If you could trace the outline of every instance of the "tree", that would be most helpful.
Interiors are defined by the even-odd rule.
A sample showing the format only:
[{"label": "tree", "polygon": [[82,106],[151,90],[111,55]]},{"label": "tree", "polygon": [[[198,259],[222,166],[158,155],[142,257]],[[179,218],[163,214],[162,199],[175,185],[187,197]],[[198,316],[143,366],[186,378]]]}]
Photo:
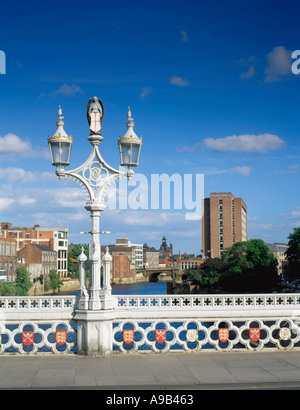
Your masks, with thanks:
[{"label": "tree", "polygon": [[[84,252],[88,259],[89,259],[89,246],[87,245],[83,245],[77,244],[79,245],[75,245],[73,249],[69,252],[68,257],[68,272],[71,274],[73,274],[74,270],[73,265],[73,261],[69,258],[72,258],[78,260],[78,256],[81,254],[82,250],[82,245],[84,248]],[[79,265],[78,263],[77,271],[77,275],[79,275]]]},{"label": "tree", "polygon": [[61,282],[60,280],[56,271],[57,270],[50,270],[50,274],[49,275],[50,281],[49,285],[51,289],[52,289],[54,293],[57,289],[60,290],[60,288],[63,284],[62,280]]},{"label": "tree", "polygon": [[221,274],[222,266],[222,261],[219,259],[208,259],[197,269],[190,269],[187,274],[187,279],[193,282],[191,284],[199,285],[203,287],[212,287],[218,283],[219,278]]},{"label": "tree", "polygon": [[285,253],[287,259],[289,263],[289,269],[292,276],[299,278],[300,276],[300,227],[296,227],[298,228],[294,228],[293,233],[290,233],[288,237],[289,241],[288,242],[288,248]]},{"label": "tree", "polygon": [[26,266],[22,265],[17,268],[16,274],[17,272],[16,285],[16,294],[18,295],[25,296],[27,295],[29,290],[32,286],[33,285],[30,279],[30,275],[27,271]]},{"label": "tree", "polygon": [[277,270],[277,261],[263,240],[257,239],[236,243],[231,247],[224,251],[222,257],[222,273],[219,279],[219,283],[222,287],[231,291],[244,292],[265,292],[270,291],[278,285],[279,276]]}]

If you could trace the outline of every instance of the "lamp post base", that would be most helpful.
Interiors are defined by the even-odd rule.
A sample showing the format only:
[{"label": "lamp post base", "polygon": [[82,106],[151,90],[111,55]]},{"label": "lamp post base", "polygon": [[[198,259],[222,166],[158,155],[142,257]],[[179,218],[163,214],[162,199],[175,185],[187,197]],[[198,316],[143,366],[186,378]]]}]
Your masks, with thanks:
[{"label": "lamp post base", "polygon": [[110,295],[103,295],[101,298],[101,309],[104,310],[110,310],[114,308],[114,301],[112,296]]},{"label": "lamp post base", "polygon": [[76,310],[75,319],[77,322],[77,338],[78,354],[90,356],[100,355],[101,356],[106,356],[112,354],[112,325],[115,313],[114,310],[98,311],[90,311]]}]

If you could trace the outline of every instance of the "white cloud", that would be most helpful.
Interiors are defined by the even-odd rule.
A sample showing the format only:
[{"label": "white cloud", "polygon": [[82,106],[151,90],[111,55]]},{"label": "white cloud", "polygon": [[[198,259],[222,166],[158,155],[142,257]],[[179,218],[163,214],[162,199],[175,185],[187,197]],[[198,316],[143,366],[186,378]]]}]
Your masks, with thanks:
[{"label": "white cloud", "polygon": [[214,139],[212,138],[208,138],[203,141],[205,146],[205,147],[218,151],[230,152],[228,151],[237,152],[254,152],[259,153],[266,152],[270,150],[276,150],[282,148],[285,143],[283,140],[276,135],[266,133],[266,134],[253,135],[249,134],[228,136],[223,138]]},{"label": "white cloud", "polygon": [[25,141],[21,140],[21,138],[14,134],[10,133],[1,138],[0,136],[0,154],[4,153],[6,154],[15,153],[13,154],[18,154],[22,156],[26,156],[28,153],[32,151],[31,143],[29,141]]},{"label": "white cloud", "polygon": [[286,50],[284,46],[279,46],[274,48],[271,52],[267,54],[266,59],[267,63],[267,67],[265,70],[265,82],[275,82],[279,81],[284,77],[288,75],[292,74],[291,69],[291,51]]},{"label": "white cloud", "polygon": [[74,84],[69,85],[65,84],[63,84],[60,88],[56,90],[51,92],[49,95],[52,97],[63,96],[74,96],[78,94],[80,94],[84,95],[84,93],[83,91],[78,85]]},{"label": "white cloud", "polygon": [[10,155],[10,158],[13,159],[22,157],[33,158],[39,157],[40,158],[49,158],[49,151],[45,149],[34,149],[30,141],[28,140],[23,140],[18,136],[12,133],[8,133],[8,134],[2,137],[0,135],[0,156],[6,155]]},{"label": "white cloud", "polygon": [[191,146],[187,145],[177,148],[177,151],[180,152],[193,152],[197,150],[201,147],[201,143],[197,143]]},{"label": "white cloud", "polygon": [[293,210],[286,214],[280,213],[279,215],[284,218],[287,219],[293,220],[298,219],[300,220],[300,206],[297,207]]},{"label": "white cloud", "polygon": [[24,183],[25,182],[31,182],[35,180],[36,178],[34,175],[34,173],[30,171],[26,171],[21,168],[8,167],[4,168],[0,168],[0,179],[4,179],[10,182],[20,181]]},{"label": "white cloud", "polygon": [[0,198],[0,211],[2,211],[10,207],[10,205],[15,201],[11,198]]},{"label": "white cloud", "polygon": [[241,73],[240,76],[241,79],[245,79],[253,77],[256,73],[256,71],[253,66],[254,65],[251,65],[248,70],[248,71]]},{"label": "white cloud", "polygon": [[187,33],[185,30],[183,30],[180,32],[181,36],[181,41],[184,42],[188,42],[189,40]]},{"label": "white cloud", "polygon": [[140,97],[143,101],[149,94],[150,96],[151,91],[151,87],[144,87],[143,86],[142,91],[140,95]]},{"label": "white cloud", "polygon": [[18,199],[18,203],[23,206],[31,205],[35,204],[36,200],[33,198],[28,196],[28,195],[24,195],[19,198]]},{"label": "white cloud", "polygon": [[45,189],[42,194],[43,198],[45,197],[51,207],[66,208],[82,208],[84,204],[84,200],[85,198],[84,194],[82,190],[77,188],[71,188],[63,187],[65,188],[49,189]]},{"label": "white cloud", "polygon": [[127,210],[123,215],[122,219],[125,225],[142,226],[147,226],[151,227],[156,226],[167,226],[171,224],[177,225],[177,224],[185,222],[185,215],[180,213],[150,212],[143,212],[129,211]]},{"label": "white cloud", "polygon": [[170,79],[170,83],[177,86],[181,87],[185,87],[190,85],[189,84],[188,80],[178,76],[172,76]]},{"label": "white cloud", "polygon": [[242,166],[240,167],[231,168],[230,170],[232,173],[236,173],[240,174],[244,176],[249,176],[252,170],[253,169],[247,166]]},{"label": "white cloud", "polygon": [[297,173],[299,170],[299,165],[297,164],[292,164],[294,165],[289,165],[287,171],[285,172],[290,173]]},{"label": "white cloud", "polygon": [[11,183],[13,182],[20,181],[23,183],[28,183],[33,182],[39,180],[48,182],[57,180],[57,176],[53,173],[47,172],[43,172],[41,173],[37,171],[33,172],[31,171],[27,171],[21,168],[13,167],[6,167],[4,168],[0,168],[0,179],[6,180],[7,181]]}]

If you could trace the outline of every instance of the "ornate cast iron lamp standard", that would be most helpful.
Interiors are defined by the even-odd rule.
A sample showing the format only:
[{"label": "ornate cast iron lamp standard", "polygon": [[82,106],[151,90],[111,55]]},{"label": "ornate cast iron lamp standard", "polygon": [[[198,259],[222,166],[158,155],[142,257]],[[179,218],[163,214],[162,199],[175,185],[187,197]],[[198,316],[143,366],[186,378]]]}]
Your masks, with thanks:
[{"label": "ornate cast iron lamp standard", "polygon": [[[127,130],[123,137],[119,137],[118,142],[121,161],[121,166],[127,167],[126,171],[117,170],[108,165],[103,159],[98,148],[103,138],[101,134],[102,125],[104,114],[104,107],[102,101],[94,96],[93,101],[89,100],[87,107],[87,117],[90,130],[90,134],[88,140],[92,146],[92,150],[88,159],[80,166],[70,171],[66,171],[65,167],[69,165],[70,159],[71,148],[73,140],[71,136],[68,136],[64,129],[64,124],[61,107],[59,107],[58,114],[57,129],[54,135],[48,138],[48,141],[53,165],[57,167],[56,173],[60,180],[64,178],[69,178],[79,183],[86,193],[86,202],[85,209],[90,212],[91,219],[90,260],[90,284],[88,305],[86,299],[84,304],[89,310],[110,309],[108,301],[111,293],[109,278],[104,278],[103,283],[103,288],[101,288],[101,259],[100,232],[99,228],[100,224],[100,212],[105,209],[104,196],[110,185],[121,177],[127,177],[129,180],[134,174],[133,168],[138,165],[140,152],[142,143],[142,138],[137,137],[133,129],[134,124],[129,107],[127,116],[128,120],[126,124]],[[87,298],[87,293],[82,283],[80,287],[81,298]]]}]

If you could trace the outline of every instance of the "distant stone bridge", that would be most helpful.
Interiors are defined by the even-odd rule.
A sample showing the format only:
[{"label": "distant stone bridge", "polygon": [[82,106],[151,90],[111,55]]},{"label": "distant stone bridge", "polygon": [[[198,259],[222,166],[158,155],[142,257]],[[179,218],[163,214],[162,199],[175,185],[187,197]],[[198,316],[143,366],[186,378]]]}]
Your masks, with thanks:
[{"label": "distant stone bridge", "polygon": [[138,269],[137,268],[136,273],[142,273],[144,277],[144,278],[149,280],[149,282],[155,282],[158,280],[158,276],[163,273],[164,273],[170,276],[175,281],[181,278],[179,271],[180,272],[178,268],[174,267],[161,267],[159,268],[154,268]]}]

